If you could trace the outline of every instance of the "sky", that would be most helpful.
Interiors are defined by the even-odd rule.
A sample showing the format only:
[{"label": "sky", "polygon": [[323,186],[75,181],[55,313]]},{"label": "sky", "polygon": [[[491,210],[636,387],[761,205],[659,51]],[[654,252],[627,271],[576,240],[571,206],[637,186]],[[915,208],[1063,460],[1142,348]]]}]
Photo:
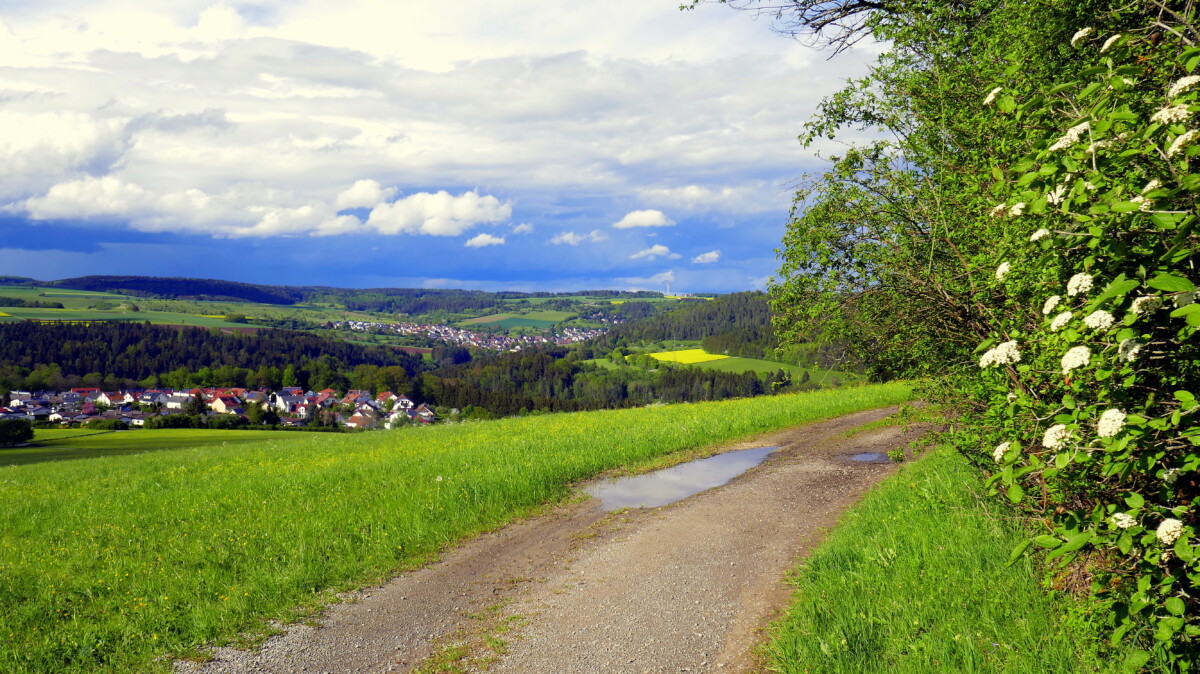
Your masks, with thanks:
[{"label": "sky", "polygon": [[273,284],[519,290],[640,289],[722,293],[763,287],[778,265],[775,254],[785,230],[795,180],[823,168],[836,143],[804,148],[796,138],[823,98],[866,71],[874,48],[861,48],[833,59],[772,31],[769,19],[714,4],[680,12],[678,0],[383,2],[312,0],[239,2],[100,0],[0,0],[0,243],[0,273],[47,280],[94,274],[181,276]]}]

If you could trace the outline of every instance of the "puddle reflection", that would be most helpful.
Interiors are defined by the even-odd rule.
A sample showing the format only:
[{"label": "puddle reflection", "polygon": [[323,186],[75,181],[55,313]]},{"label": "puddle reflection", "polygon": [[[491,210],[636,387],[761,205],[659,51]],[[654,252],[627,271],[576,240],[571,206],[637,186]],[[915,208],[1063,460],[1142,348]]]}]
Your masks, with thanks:
[{"label": "puddle reflection", "polygon": [[601,499],[603,508],[610,511],[635,507],[656,507],[668,504],[699,492],[719,486],[764,461],[777,447],[763,447],[730,452],[682,464],[643,475],[618,478],[604,481],[584,489],[588,494]]}]

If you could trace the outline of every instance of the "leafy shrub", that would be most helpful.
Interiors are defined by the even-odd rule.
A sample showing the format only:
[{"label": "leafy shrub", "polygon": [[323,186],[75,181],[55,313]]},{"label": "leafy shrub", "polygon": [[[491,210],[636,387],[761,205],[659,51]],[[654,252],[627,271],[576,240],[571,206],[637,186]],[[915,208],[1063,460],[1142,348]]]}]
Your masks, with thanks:
[{"label": "leafy shrub", "polygon": [[997,246],[987,292],[996,308],[991,337],[977,348],[983,375],[968,392],[988,403],[980,428],[988,444],[974,455],[981,464],[994,464],[994,484],[1043,521],[1043,531],[1015,551],[1014,557],[1032,545],[1048,550],[1047,558],[1076,577],[1091,578],[1093,590],[1114,600],[1114,642],[1127,637],[1144,647],[1129,664],[1187,671],[1200,633],[1200,555],[1195,544],[1200,519],[1193,504],[1200,482],[1200,427],[1196,423],[1200,346],[1195,338],[1200,319],[1195,283],[1200,240],[1194,232],[1200,179],[1192,160],[1200,154],[1191,117],[1200,109],[1200,77],[1191,75],[1200,61],[1200,49],[1176,45],[1178,58],[1163,57],[1172,50],[1140,37],[1085,33],[1074,40],[1084,56],[1100,54],[1086,81],[1065,84],[1046,93],[1009,91],[1003,82],[989,94],[995,124],[1025,129],[1031,151],[1013,165],[993,170],[999,200],[991,214],[1008,221],[1008,239]]},{"label": "leafy shrub", "polygon": [[17,419],[0,419],[0,446],[11,446],[24,443],[30,441],[34,436],[34,432],[32,426],[27,422]]}]

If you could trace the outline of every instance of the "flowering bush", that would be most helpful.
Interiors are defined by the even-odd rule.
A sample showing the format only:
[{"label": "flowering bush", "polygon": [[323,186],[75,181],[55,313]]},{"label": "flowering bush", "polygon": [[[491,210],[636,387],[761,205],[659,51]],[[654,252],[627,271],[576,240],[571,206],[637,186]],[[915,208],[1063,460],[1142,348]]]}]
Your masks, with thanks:
[{"label": "flowering bush", "polygon": [[1137,37],[1083,29],[1070,40],[1081,57],[1097,61],[1087,81],[1023,96],[1001,82],[1003,94],[992,91],[994,123],[1027,130],[1030,152],[1014,165],[995,167],[995,216],[1009,219],[1008,241],[981,267],[998,270],[995,301],[1006,308],[992,323],[992,337],[978,346],[980,375],[973,393],[987,402],[978,461],[994,466],[994,484],[1044,522],[1044,531],[1013,553],[1015,558],[1033,545],[1045,550],[1068,578],[1091,578],[1093,590],[1115,601],[1113,643],[1127,638],[1142,646],[1131,663],[1189,672],[1200,630],[1200,505],[1193,502],[1200,490],[1200,427],[1196,422],[1200,356],[1200,306],[1195,300],[1200,241],[1195,228],[1200,176],[1193,161],[1200,151],[1192,115],[1200,109],[1200,76],[1190,74],[1200,63],[1200,48],[1170,47]]}]

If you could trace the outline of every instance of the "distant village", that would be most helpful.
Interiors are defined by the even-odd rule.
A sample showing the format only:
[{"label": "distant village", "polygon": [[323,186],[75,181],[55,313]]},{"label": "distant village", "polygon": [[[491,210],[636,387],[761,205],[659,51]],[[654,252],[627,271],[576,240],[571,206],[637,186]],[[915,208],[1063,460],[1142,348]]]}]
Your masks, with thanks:
[{"label": "distant village", "polygon": [[391,323],[356,321],[336,321],[329,324],[332,328],[377,334],[393,334],[424,337],[460,346],[515,352],[530,346],[551,344],[564,345],[583,341],[606,334],[607,330],[575,327],[560,327],[551,335],[524,335],[510,336],[501,334],[472,331],[447,325],[412,323]]},{"label": "distant village", "polygon": [[282,427],[329,426],[351,429],[390,429],[402,424],[431,424],[438,419],[432,407],[386,391],[373,395],[363,390],[352,390],[342,395],[331,389],[307,392],[298,387],[283,387],[278,391],[235,388],[197,388],[182,390],[103,391],[97,388],[74,388],[69,391],[12,391],[5,407],[0,407],[0,419],[17,419],[35,423],[50,423],[65,426],[84,426],[96,421],[112,420],[130,427],[165,425],[162,418],[178,415],[202,416],[217,420],[212,427],[231,427],[254,424],[270,424]]}]

